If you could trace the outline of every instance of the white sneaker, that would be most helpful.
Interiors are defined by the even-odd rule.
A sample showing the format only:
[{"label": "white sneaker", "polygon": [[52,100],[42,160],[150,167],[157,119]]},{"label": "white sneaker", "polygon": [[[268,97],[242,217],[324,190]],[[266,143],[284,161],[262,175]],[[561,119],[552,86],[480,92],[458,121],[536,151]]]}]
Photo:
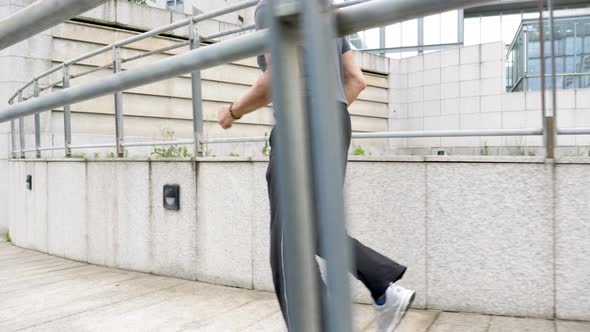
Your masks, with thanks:
[{"label": "white sneaker", "polygon": [[407,289],[398,285],[391,283],[387,289],[385,294],[386,298],[386,302],[382,305],[376,305],[377,315],[377,332],[393,332],[404,316],[409,308],[415,297],[415,293],[413,290]]}]

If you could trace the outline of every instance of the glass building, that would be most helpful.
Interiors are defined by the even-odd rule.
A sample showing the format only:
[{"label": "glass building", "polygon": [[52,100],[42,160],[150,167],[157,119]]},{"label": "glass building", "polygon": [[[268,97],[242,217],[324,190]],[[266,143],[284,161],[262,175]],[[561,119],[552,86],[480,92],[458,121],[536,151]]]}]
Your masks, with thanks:
[{"label": "glass building", "polygon": [[[563,17],[554,18],[554,36],[556,87],[563,89],[590,88],[590,15],[585,16]],[[543,24],[544,58],[541,58],[540,45],[540,31],[539,20],[524,20],[521,25],[507,53],[507,91],[528,91],[541,89],[541,65],[545,63],[545,71],[547,75],[551,75],[551,35],[547,19]],[[546,77],[545,88],[552,88],[552,77]]]},{"label": "glass building", "polygon": [[182,13],[184,12],[184,1],[182,0],[167,0],[166,4],[166,8],[170,10]]}]

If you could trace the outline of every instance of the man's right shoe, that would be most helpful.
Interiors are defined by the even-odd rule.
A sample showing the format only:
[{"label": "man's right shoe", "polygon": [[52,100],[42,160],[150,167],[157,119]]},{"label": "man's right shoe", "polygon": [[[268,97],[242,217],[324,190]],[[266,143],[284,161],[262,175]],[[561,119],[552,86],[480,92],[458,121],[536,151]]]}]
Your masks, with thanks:
[{"label": "man's right shoe", "polygon": [[385,303],[382,305],[376,305],[377,315],[377,332],[393,332],[399,324],[409,308],[415,297],[415,291],[405,288],[394,283],[391,283],[387,289],[385,295]]}]

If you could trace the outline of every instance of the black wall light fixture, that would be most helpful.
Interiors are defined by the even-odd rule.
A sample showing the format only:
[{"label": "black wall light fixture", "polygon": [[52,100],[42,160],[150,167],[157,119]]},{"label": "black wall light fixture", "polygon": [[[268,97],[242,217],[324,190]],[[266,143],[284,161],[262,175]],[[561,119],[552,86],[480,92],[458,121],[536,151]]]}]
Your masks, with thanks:
[{"label": "black wall light fixture", "polygon": [[164,185],[163,190],[163,205],[165,209],[170,210],[180,210],[180,189],[179,185]]},{"label": "black wall light fixture", "polygon": [[26,180],[26,189],[31,190],[32,190],[32,175],[27,175]]}]

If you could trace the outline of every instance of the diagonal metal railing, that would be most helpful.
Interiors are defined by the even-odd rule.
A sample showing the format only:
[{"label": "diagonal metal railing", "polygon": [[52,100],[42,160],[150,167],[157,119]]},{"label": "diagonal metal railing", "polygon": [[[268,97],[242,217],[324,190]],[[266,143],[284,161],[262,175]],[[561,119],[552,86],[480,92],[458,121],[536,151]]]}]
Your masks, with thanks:
[{"label": "diagonal metal railing", "polygon": [[37,34],[57,24],[97,7],[108,0],[40,0],[31,5],[0,21],[0,50],[8,47]]}]

